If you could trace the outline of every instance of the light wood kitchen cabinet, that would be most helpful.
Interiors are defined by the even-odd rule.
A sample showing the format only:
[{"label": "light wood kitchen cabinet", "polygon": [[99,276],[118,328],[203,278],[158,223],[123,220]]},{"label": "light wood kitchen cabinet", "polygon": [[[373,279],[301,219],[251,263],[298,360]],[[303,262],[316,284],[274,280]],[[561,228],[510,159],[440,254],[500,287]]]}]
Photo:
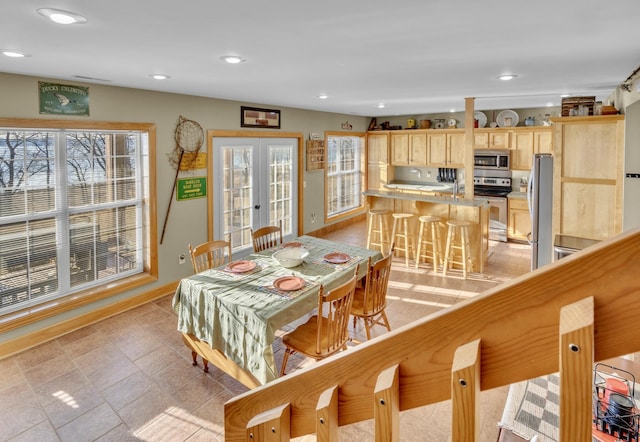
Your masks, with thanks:
[{"label": "light wood kitchen cabinet", "polygon": [[531,232],[531,219],[528,207],[527,199],[513,198],[508,198],[508,228],[507,235],[508,239],[518,241],[528,241],[527,235]]},{"label": "light wood kitchen cabinet", "polygon": [[441,131],[439,130],[435,132],[427,134],[427,165],[433,167],[449,167],[451,168],[464,167],[464,143],[465,137],[464,130],[457,130]]},{"label": "light wood kitchen cabinet", "polygon": [[506,128],[497,129],[494,128],[490,129],[474,129],[474,149],[510,149],[510,139],[511,131]]},{"label": "light wood kitchen cabinet", "polygon": [[552,145],[553,133],[551,127],[542,127],[538,128],[516,128],[512,130],[511,139],[511,170],[531,170],[533,159],[533,155],[537,153],[552,153]]},{"label": "light wood kitchen cabinet", "polygon": [[553,233],[590,239],[601,240],[620,233],[622,229],[624,161],[624,115],[592,116],[552,118],[554,139]]},{"label": "light wood kitchen cabinet", "polygon": [[379,190],[384,189],[384,185],[389,183],[393,178],[393,170],[389,165],[389,135],[386,131],[379,133],[367,133],[367,190]]},{"label": "light wood kitchen cabinet", "polygon": [[427,158],[427,135],[423,132],[415,132],[409,133],[403,132],[401,133],[395,133],[391,134],[392,165],[397,166],[426,166]]}]

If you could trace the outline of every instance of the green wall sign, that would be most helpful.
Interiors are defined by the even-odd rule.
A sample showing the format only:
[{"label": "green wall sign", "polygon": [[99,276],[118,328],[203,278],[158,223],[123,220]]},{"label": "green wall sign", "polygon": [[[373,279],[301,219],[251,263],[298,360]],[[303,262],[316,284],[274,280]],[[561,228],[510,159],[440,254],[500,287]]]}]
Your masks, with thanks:
[{"label": "green wall sign", "polygon": [[192,177],[188,178],[178,179],[176,184],[177,188],[177,200],[183,200],[204,197],[206,197],[206,177]]},{"label": "green wall sign", "polygon": [[38,82],[39,96],[40,114],[53,114],[66,115],[89,116],[89,88],[80,86],[42,82]]}]

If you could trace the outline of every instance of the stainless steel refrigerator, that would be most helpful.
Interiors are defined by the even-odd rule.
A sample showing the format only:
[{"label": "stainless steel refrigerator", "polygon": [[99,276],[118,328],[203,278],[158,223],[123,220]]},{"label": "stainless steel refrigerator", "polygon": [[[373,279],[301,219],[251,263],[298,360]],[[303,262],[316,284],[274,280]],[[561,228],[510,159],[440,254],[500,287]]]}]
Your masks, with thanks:
[{"label": "stainless steel refrigerator", "polygon": [[552,262],[553,258],[552,211],[553,197],[553,156],[549,154],[535,154],[532,168],[528,183],[527,199],[531,218],[531,232],[529,236],[529,241],[531,245],[531,271]]}]

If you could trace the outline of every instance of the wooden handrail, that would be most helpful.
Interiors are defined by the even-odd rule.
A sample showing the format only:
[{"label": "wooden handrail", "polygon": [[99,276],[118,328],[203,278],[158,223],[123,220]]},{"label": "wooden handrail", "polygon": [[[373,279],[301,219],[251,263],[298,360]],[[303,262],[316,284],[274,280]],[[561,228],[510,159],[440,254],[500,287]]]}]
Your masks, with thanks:
[{"label": "wooden handrail", "polygon": [[225,441],[247,440],[247,424],[255,416],[278,407],[290,405],[290,437],[296,437],[316,432],[316,407],[323,392],[338,385],[339,426],[374,418],[373,395],[379,375],[391,366],[399,365],[399,408],[405,410],[451,399],[451,372],[455,352],[459,347],[480,339],[480,390],[487,390],[559,371],[559,345],[561,308],[589,297],[593,297],[594,323],[594,360],[600,361],[640,350],[640,328],[637,323],[640,311],[640,228],[601,242],[589,248],[490,290],[474,298],[399,328],[335,356],[236,397],[225,403]]}]

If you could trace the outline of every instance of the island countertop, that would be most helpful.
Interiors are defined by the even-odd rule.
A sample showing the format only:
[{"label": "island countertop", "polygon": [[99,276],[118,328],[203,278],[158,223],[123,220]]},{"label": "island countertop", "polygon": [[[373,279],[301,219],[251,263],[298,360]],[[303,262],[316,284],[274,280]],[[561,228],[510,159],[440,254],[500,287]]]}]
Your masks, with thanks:
[{"label": "island countertop", "polygon": [[445,204],[461,206],[478,207],[488,207],[488,201],[482,198],[466,199],[458,197],[455,198],[451,196],[439,196],[416,193],[406,193],[395,191],[371,190],[363,191],[363,195],[368,197],[389,198],[393,199],[440,204]]}]

